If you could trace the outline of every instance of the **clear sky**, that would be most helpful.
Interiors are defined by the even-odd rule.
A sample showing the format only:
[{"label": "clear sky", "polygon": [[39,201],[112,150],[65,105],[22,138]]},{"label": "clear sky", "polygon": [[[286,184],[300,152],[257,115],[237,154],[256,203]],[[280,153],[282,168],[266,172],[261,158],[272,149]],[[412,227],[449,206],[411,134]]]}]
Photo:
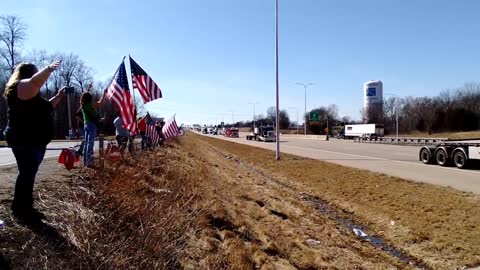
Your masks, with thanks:
[{"label": "clear sky", "polygon": [[[134,1],[112,0],[23,0],[2,1],[0,14],[20,15],[28,26],[26,49],[45,49],[49,51],[75,52],[95,70],[97,79],[104,79],[113,74],[123,56],[130,54],[163,89],[164,98],[148,105],[148,109],[168,118],[175,113],[180,123],[214,123],[224,117],[225,122],[232,122],[231,112],[235,112],[235,121],[252,119],[253,109],[249,102],[259,102],[255,111],[265,114],[267,108],[275,104],[274,41],[274,0],[140,0]],[[363,101],[363,82],[370,80],[383,80],[385,93],[392,93],[401,96],[434,96],[443,89],[460,87],[466,82],[479,81],[480,47],[480,1],[474,0],[279,0],[279,31],[280,107],[288,110],[294,121],[297,113],[288,107],[297,107],[301,115],[304,109],[304,90],[295,82],[316,82],[315,86],[308,88],[307,109],[320,105],[337,104],[341,116],[346,115],[359,120]]]}]

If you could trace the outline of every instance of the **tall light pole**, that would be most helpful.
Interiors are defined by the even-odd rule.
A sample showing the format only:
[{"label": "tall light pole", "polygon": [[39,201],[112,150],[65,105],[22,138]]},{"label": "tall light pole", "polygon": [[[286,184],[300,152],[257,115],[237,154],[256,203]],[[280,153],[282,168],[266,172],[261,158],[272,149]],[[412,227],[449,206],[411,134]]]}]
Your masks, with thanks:
[{"label": "tall light pole", "polygon": [[298,120],[299,122],[298,113],[298,108],[296,107],[289,107],[289,109],[294,109],[296,110],[296,114],[297,120],[296,119],[297,124],[296,122],[297,136],[299,132],[299,130],[298,125],[299,127],[299,123]]},{"label": "tall light pole", "polygon": [[253,105],[253,120],[254,130],[256,126],[256,124],[255,119],[256,121],[255,110],[255,105],[260,103],[257,102],[250,102],[248,103]]},{"label": "tall light pole", "polygon": [[276,85],[276,160],[280,159],[280,139],[279,118],[279,84],[278,63],[278,0],[275,0],[275,63]]},{"label": "tall light pole", "polygon": [[398,104],[397,106],[398,100],[398,96],[395,94],[384,94],[384,96],[394,96],[395,98],[395,102],[394,106],[396,121],[396,139],[398,143],[399,135],[399,131],[398,114]]},{"label": "tall light pole", "polygon": [[307,116],[306,115],[307,109],[306,111],[307,97],[307,87],[313,85],[315,85],[315,83],[297,83],[297,85],[301,85],[304,86],[305,94],[305,111],[304,118],[305,116],[304,123],[304,132],[305,136],[307,134],[306,121],[307,121],[306,118]]}]

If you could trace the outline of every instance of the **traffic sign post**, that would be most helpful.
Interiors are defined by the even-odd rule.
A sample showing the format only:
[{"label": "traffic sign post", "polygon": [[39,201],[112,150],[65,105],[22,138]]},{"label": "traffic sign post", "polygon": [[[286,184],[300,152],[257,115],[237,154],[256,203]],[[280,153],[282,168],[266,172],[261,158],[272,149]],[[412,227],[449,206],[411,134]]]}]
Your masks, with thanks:
[{"label": "traffic sign post", "polygon": [[318,122],[320,121],[319,117],[319,113],[317,112],[311,112],[310,114],[309,121],[314,122]]}]

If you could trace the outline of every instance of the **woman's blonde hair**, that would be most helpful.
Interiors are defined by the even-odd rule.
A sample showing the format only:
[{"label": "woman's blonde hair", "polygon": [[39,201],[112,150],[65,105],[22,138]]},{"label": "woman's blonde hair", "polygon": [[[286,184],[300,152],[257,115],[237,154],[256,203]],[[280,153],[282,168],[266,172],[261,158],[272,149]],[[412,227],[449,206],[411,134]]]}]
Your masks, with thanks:
[{"label": "woman's blonde hair", "polygon": [[4,96],[7,96],[16,86],[20,80],[30,78],[38,71],[37,67],[34,64],[30,63],[22,63],[18,65],[17,66],[7,82],[4,93]]}]

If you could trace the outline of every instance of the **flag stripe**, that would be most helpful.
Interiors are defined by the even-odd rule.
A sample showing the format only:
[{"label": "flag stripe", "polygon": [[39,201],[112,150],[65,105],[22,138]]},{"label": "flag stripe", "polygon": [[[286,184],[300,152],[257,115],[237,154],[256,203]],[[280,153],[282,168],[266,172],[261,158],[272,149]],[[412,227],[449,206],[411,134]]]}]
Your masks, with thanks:
[{"label": "flag stripe", "polygon": [[173,138],[178,136],[179,134],[179,129],[176,122],[175,117],[174,115],[171,119],[169,119],[162,129],[162,133],[164,134],[164,138],[167,139]]},{"label": "flag stripe", "polygon": [[130,65],[131,69],[132,83],[133,87],[139,91],[145,104],[146,103],[163,97],[162,96],[161,90],[158,86],[148,74],[130,57]]},{"label": "flag stripe", "polygon": [[128,84],[127,76],[124,63],[122,60],[122,63],[117,70],[111,83],[107,89],[107,96],[114,104],[119,111],[121,116],[123,120],[123,126],[134,132],[135,130],[135,113],[133,104]]}]

